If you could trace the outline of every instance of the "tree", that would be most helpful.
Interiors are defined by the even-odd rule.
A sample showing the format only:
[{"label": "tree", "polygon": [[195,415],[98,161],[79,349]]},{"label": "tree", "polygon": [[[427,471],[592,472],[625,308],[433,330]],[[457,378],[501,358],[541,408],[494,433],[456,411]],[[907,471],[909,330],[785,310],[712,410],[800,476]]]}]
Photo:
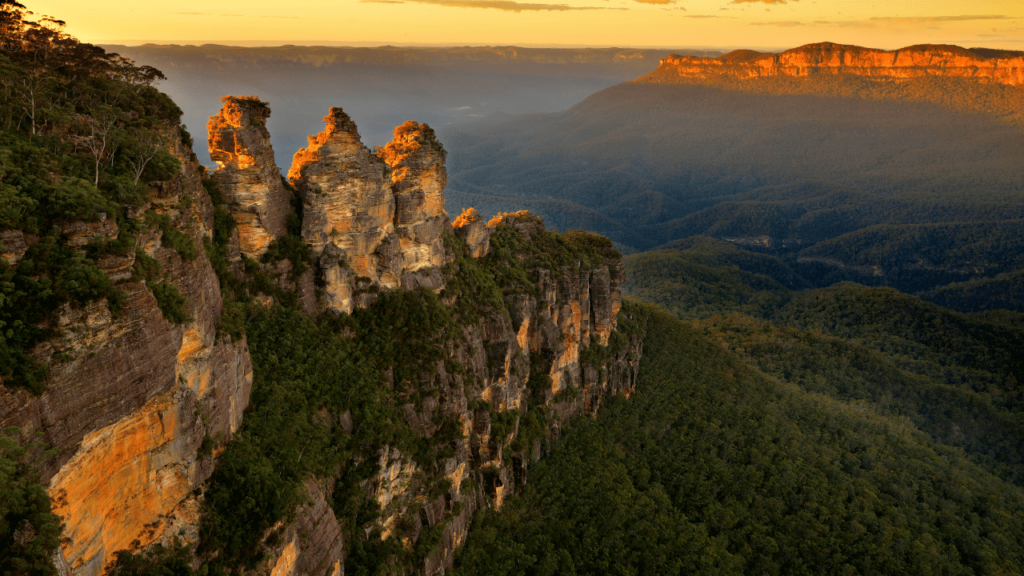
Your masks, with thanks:
[{"label": "tree", "polygon": [[151,130],[139,130],[127,144],[123,157],[130,166],[134,174],[134,183],[138,183],[146,167],[149,163],[159,152],[163,148],[162,139],[157,133]]},{"label": "tree", "polygon": [[94,158],[95,170],[94,185],[98,186],[101,162],[113,151],[115,138],[119,132],[120,116],[117,110],[108,106],[98,108],[93,115],[79,115],[78,124],[88,129],[89,134],[76,135],[71,138],[77,146],[84,148],[90,152]]}]

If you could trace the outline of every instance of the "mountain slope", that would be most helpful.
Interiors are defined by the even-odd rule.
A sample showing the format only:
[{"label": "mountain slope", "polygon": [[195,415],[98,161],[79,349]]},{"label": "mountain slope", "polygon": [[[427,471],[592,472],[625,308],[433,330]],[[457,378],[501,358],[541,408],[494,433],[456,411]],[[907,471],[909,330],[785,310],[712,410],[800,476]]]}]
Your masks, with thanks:
[{"label": "mountain slope", "polygon": [[[916,47],[905,51],[912,65],[871,75],[870,69],[827,68],[834,72],[810,73],[830,61],[875,52],[854,47],[810,45],[778,55],[739,52],[717,58],[665,58],[658,70],[636,80],[601,91],[563,113],[519,117],[453,132],[450,207],[475,205],[488,211],[526,204],[559,228],[588,228],[607,235],[629,251],[649,249],[700,234],[780,256],[804,249],[803,263],[786,260],[801,275],[819,286],[850,279],[917,292],[1016,269],[1013,222],[1024,217],[1024,179],[1018,165],[1024,151],[1018,112],[1024,108],[1024,86],[990,81],[989,75],[1003,70],[1013,79],[1020,55],[977,53],[946,47]],[[870,227],[886,248],[850,257],[835,247],[869,237]],[[796,62],[793,74],[776,73],[781,65],[745,72],[753,63],[781,58]],[[943,236],[948,248],[941,254],[922,251],[927,238]],[[905,52],[878,53],[900,60]],[[914,225],[932,225],[931,236]]]},{"label": "mountain slope", "polygon": [[958,574],[1012,572],[1021,570],[1024,493],[963,458],[959,452],[933,443],[904,418],[876,413],[871,407],[830,398],[749,366],[701,333],[660,311],[634,308],[628,314],[647,317],[647,334],[636,398],[612,404],[593,421],[580,422],[541,465],[523,495],[507,503],[500,514],[490,514],[472,534],[456,565],[458,574],[782,573],[787,574]]}]

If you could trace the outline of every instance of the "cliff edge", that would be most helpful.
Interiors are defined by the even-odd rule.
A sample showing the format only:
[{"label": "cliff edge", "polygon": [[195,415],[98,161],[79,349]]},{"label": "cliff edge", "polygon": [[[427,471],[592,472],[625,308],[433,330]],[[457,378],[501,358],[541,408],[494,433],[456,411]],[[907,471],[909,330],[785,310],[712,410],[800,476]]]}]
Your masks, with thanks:
[{"label": "cliff edge", "polygon": [[715,58],[671,55],[660,61],[659,69],[650,76],[663,80],[674,74],[681,78],[706,79],[716,77],[747,79],[777,76],[803,77],[817,75],[856,75],[878,80],[901,80],[924,77],[968,78],[981,82],[1017,86],[1024,84],[1024,53],[963,48],[949,45],[918,45],[890,51],[824,42],[807,45],[779,53],[765,53],[748,50],[737,50]]}]

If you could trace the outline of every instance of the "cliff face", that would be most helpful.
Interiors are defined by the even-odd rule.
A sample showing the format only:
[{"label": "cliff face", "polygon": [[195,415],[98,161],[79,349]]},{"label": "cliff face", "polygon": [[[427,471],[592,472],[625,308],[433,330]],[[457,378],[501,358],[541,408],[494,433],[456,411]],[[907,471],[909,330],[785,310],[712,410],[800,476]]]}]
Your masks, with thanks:
[{"label": "cliff face", "polygon": [[227,96],[222,99],[224,105],[217,115],[210,117],[208,125],[210,156],[221,167],[210,176],[217,181],[232,207],[232,215],[237,223],[241,253],[250,257],[257,257],[265,253],[271,242],[284,236],[287,231],[287,219],[292,210],[290,202],[291,194],[284,188],[274,157],[265,123],[270,114],[270,108],[257,98]]},{"label": "cliff face", "polygon": [[[351,312],[353,305],[351,298],[354,277],[363,277],[380,286],[394,288],[400,285],[402,261],[397,250],[399,243],[394,224],[395,200],[386,165],[361,143],[356,124],[339,108],[331,108],[325,119],[325,130],[315,136],[309,136],[309,146],[296,152],[289,173],[289,180],[299,193],[303,201],[302,237],[313,249],[325,272],[326,306],[338,312]],[[344,260],[348,268],[339,267]]]},{"label": "cliff face", "polygon": [[778,76],[851,75],[867,77],[874,79],[899,80],[934,76],[973,79],[977,81],[1015,86],[1024,85],[1024,55],[1017,53],[1001,53],[991,54],[987,51],[966,49],[955,46],[935,45],[923,45],[888,51],[828,43],[819,43],[805,46],[779,53],[763,53],[747,50],[734,51],[717,58],[707,58],[673,55],[661,60],[656,76],[701,79],[720,77],[735,79],[749,79]]},{"label": "cliff face", "polygon": [[428,127],[410,121],[395,130],[395,139],[376,155],[361,143],[356,124],[339,108],[331,108],[325,119],[325,131],[309,138],[309,145],[295,154],[288,178],[303,200],[302,237],[313,249],[323,271],[325,307],[338,312],[350,312],[357,303],[352,299],[358,280],[362,289],[372,286],[387,288],[442,287],[439,267],[446,263],[441,233],[447,228],[443,191],[446,180],[443,151]]},{"label": "cliff face", "polygon": [[[286,237],[291,198],[274,166],[264,121],[270,112],[256,98],[227,98],[221,114],[211,119],[211,150],[222,167],[211,175],[223,191],[238,228],[224,238],[223,205],[214,206],[201,168],[176,127],[164,131],[167,147],[182,165],[171,180],[150,183],[147,204],[129,210],[130,227],[103,219],[62,224],[62,242],[76,249],[131,232],[135,249],[97,262],[125,296],[124,308],[114,314],[105,301],[61,309],[47,327],[53,333],[30,353],[49,370],[42,394],[0,386],[0,425],[40,433],[57,451],[43,467],[54,511],[64,520],[64,538],[56,560],[64,576],[102,575],[119,550],[135,551],[177,538],[196,550],[206,488],[224,448],[241,427],[255,377],[247,339],[217,332],[230,306],[289,306],[311,316],[388,303],[381,290],[416,290],[413,302],[430,302],[452,312],[446,328],[421,345],[439,352],[396,388],[394,371],[384,370],[379,387],[412,438],[351,455],[352,462],[376,462],[378,466],[357,484],[364,500],[374,501],[381,512],[365,526],[335,514],[337,477],[304,477],[304,501],[293,514],[270,529],[259,545],[269,555],[249,573],[275,576],[344,575],[346,538],[397,537],[406,572],[437,574],[449,570],[478,509],[499,506],[528,480],[528,469],[571,417],[594,413],[608,394],[633,394],[641,351],[639,337],[616,331],[623,267],[609,240],[594,236],[549,234],[539,219],[525,212],[503,215],[486,224],[473,209],[451,225],[444,210],[444,151],[427,125],[409,122],[396,129],[394,140],[374,154],[361,145],[355,126],[339,108],[330,109],[326,129],[297,154],[290,175],[303,200],[302,239]],[[156,282],[173,287],[185,297],[183,314],[166,316],[154,293]],[[29,235],[4,233],[4,259],[16,261],[36,239]],[[334,415],[335,426],[352,433],[353,415]],[[159,263],[156,278],[135,265],[148,266]],[[241,261],[241,255],[262,256],[257,265]],[[332,313],[327,325],[348,321]],[[217,556],[196,556],[196,566]],[[335,337],[355,337],[343,328]]]},{"label": "cliff face", "polygon": [[[207,451],[225,443],[240,425],[253,380],[247,343],[216,337],[216,325],[223,309],[218,279],[201,247],[190,261],[165,244],[165,232],[148,224],[147,214],[170,218],[170,233],[181,234],[197,247],[213,227],[213,207],[201,184],[201,169],[175,128],[164,131],[168,149],[182,162],[182,170],[172,180],[152,183],[149,203],[135,212],[140,229],[134,247],[162,263],[162,281],[174,285],[188,300],[188,322],[178,325],[167,322],[147,284],[131,275],[137,252],[101,260],[99,264],[125,295],[124,308],[115,316],[103,300],[79,308],[65,307],[53,321],[54,336],[33,348],[32,356],[49,367],[45,392],[37,396],[20,389],[0,387],[0,426],[18,426],[26,433],[39,432],[58,453],[46,461],[42,474],[48,479],[54,510],[65,522],[65,538],[58,563],[77,575],[90,576],[101,573],[116,551],[160,541],[183,530],[187,540],[194,539],[197,506],[191,494],[213,473],[214,458],[198,454],[206,438]],[[95,236],[115,238],[122,233],[112,221],[70,223],[62,228],[66,244],[77,247]]]},{"label": "cliff face", "polygon": [[445,153],[433,132],[427,125],[409,121],[395,129],[393,140],[377,153],[390,167],[396,204],[395,225],[400,241],[403,260],[403,270],[409,273],[402,280],[403,287],[410,288],[419,286],[440,287],[438,275],[427,270],[444,264],[444,250],[441,235],[450,226],[444,208],[443,190],[448,179],[444,167]]}]

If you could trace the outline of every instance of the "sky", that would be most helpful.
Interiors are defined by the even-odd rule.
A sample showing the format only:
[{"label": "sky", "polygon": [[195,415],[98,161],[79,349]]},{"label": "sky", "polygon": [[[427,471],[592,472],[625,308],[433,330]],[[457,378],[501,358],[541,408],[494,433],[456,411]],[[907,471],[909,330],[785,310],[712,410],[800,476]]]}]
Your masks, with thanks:
[{"label": "sky", "polygon": [[68,32],[86,42],[110,44],[148,43],[262,45],[448,45],[598,46],[684,48],[788,48],[814,42],[828,41],[887,49],[926,43],[1024,50],[1024,0],[664,0],[173,0],[20,0],[32,11],[68,21]]}]

